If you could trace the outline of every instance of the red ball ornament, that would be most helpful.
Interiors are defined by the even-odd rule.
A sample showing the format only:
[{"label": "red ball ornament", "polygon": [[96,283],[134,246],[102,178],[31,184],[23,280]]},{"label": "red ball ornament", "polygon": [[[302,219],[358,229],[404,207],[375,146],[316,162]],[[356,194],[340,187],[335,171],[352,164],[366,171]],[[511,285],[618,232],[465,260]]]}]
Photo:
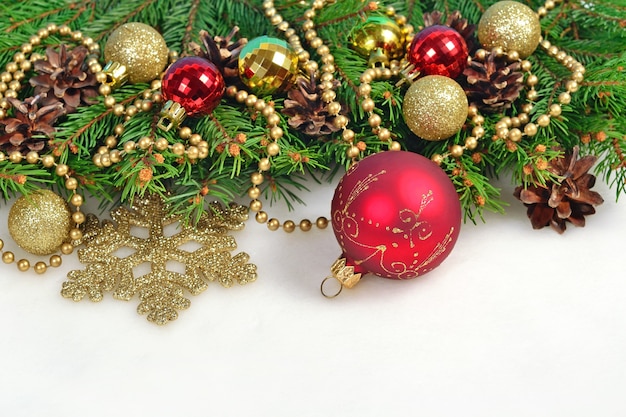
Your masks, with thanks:
[{"label": "red ball ornament", "polygon": [[417,71],[424,75],[440,75],[452,78],[458,77],[467,65],[468,51],[466,43],[463,37],[455,30],[447,26],[439,25],[435,25],[426,28],[419,32],[412,40],[407,56],[408,61],[415,66]]},{"label": "red ball ornament", "polygon": [[[347,267],[354,267],[354,273],[370,273],[390,279],[410,279],[425,274],[439,265],[449,254],[456,242],[460,230],[461,214],[461,205],[455,188],[443,170],[432,161],[416,153],[404,151],[388,151],[369,156],[352,166],[340,181],[335,191],[331,207],[332,227],[343,252]],[[345,287],[350,287],[344,281],[335,275]]]},{"label": "red ball ornament", "polygon": [[222,75],[218,68],[211,62],[203,58],[197,57],[186,57],[178,60],[169,67],[163,76],[162,85],[162,93],[167,102],[161,112],[163,116],[158,126],[165,130],[178,126],[186,115],[192,116],[208,114],[214,110],[220,102],[225,92],[225,83]]}]

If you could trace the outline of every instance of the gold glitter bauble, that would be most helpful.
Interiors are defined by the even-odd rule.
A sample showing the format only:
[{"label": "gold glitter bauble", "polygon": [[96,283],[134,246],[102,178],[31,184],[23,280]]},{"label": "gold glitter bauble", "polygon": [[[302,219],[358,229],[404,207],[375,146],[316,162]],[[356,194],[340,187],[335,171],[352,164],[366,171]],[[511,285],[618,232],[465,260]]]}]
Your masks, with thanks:
[{"label": "gold glitter bauble", "polygon": [[468,114],[468,100],[462,87],[452,79],[444,76],[436,75],[431,75],[419,79],[410,86],[405,95],[403,105],[403,112],[405,121],[411,130],[419,137],[427,140],[436,141],[446,139],[459,131],[465,122]]},{"label": "gold glitter bauble", "polygon": [[500,1],[487,9],[482,16],[478,25],[478,39],[485,49],[492,49],[496,47],[501,47],[505,51],[517,51],[522,59],[531,55],[535,50],[539,43],[541,35],[541,28],[538,15],[530,8],[523,4],[513,1]]},{"label": "gold glitter bauble", "polygon": [[238,63],[239,73],[242,82],[253,90],[256,94],[265,95],[280,91],[284,91],[292,85],[298,73],[298,57],[287,43],[283,40],[266,36],[261,36],[252,40],[241,50]]},{"label": "gold glitter bauble", "polygon": [[104,49],[104,58],[109,62],[115,62],[125,66],[130,83],[144,83],[149,82],[157,78],[167,65],[169,52],[165,41],[159,32],[150,26],[139,22],[134,22],[121,25],[109,36]]},{"label": "gold glitter bauble", "polygon": [[20,197],[14,204],[10,210],[8,218],[8,228],[12,238],[22,249],[35,255],[49,255],[57,251],[62,244],[67,240],[71,226],[71,215],[68,205],[60,196],[49,190],[40,190],[29,195]]},{"label": "gold glitter bauble", "polygon": [[369,16],[366,21],[356,26],[352,31],[350,35],[350,39],[351,45],[356,52],[365,57],[369,58],[368,65],[373,66],[377,64],[388,65],[390,59],[397,59],[404,55],[406,48],[406,37],[399,25],[393,20],[383,16]]}]

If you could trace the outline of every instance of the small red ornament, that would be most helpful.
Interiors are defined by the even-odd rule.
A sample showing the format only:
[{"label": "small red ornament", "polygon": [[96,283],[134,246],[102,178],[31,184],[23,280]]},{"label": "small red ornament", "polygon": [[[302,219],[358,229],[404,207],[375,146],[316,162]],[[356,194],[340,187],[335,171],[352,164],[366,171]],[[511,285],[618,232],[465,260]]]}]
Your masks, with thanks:
[{"label": "small red ornament", "polygon": [[454,186],[443,170],[430,160],[416,153],[404,151],[388,151],[369,156],[352,166],[340,181],[335,191],[331,206],[332,226],[336,237],[342,249],[346,265],[333,265],[333,273],[343,286],[350,287],[357,283],[337,276],[335,266],[344,271],[345,266],[355,268],[349,273],[363,274],[368,272],[382,277],[394,279],[411,279],[428,272],[438,266],[449,254],[456,242],[460,230],[461,214],[460,202]]},{"label": "small red ornament", "polygon": [[167,69],[162,81],[162,91],[164,98],[169,101],[165,104],[162,113],[163,117],[159,123],[159,127],[167,130],[180,124],[186,115],[192,116],[204,114],[210,114],[220,102],[225,91],[225,83],[222,75],[218,68],[211,62],[203,58],[197,57],[186,57],[178,60]]},{"label": "small red ornament", "polygon": [[407,56],[408,61],[416,67],[414,68],[423,75],[440,75],[452,78],[458,77],[467,65],[468,51],[466,43],[463,37],[455,30],[447,26],[439,25],[434,25],[421,30],[412,40]]}]

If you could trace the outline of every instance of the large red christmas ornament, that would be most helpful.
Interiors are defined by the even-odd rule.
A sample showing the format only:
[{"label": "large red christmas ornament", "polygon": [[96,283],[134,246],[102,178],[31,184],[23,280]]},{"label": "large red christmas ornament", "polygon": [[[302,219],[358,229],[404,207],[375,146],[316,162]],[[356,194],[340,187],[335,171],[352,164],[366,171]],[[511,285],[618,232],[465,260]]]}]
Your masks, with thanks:
[{"label": "large red christmas ornament", "polygon": [[458,195],[448,176],[432,161],[418,154],[405,151],[388,151],[369,156],[352,166],[340,181],[335,191],[331,207],[332,227],[343,252],[342,257],[332,268],[334,277],[348,288],[356,284],[361,274],[368,273],[391,279],[410,279],[425,274],[439,265],[449,254],[456,242],[460,230],[461,207]]},{"label": "large red christmas ornament", "polygon": [[179,125],[186,115],[192,116],[211,113],[219,103],[225,91],[225,84],[222,74],[212,62],[200,57],[186,57],[176,61],[167,70],[162,81],[162,94],[167,101],[161,113],[162,117],[158,125],[161,129],[168,130]]},{"label": "large red christmas ornament", "polygon": [[468,51],[466,43],[463,37],[455,30],[447,26],[439,25],[434,25],[424,29],[414,36],[407,54],[407,60],[415,66],[415,70],[419,71],[423,75],[440,75],[452,78],[458,77],[466,67],[468,55]]}]

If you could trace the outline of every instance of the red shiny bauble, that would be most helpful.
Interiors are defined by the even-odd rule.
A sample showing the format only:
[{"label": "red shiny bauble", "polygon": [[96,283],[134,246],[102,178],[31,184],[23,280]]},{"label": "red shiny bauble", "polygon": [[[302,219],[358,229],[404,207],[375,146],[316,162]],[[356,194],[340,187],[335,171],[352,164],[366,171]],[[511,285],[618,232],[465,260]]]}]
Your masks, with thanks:
[{"label": "red shiny bauble", "polygon": [[454,186],[442,169],[430,160],[418,154],[405,151],[387,151],[369,156],[352,166],[340,181],[335,191],[331,207],[332,227],[349,266],[353,266],[355,273],[372,273],[382,277],[394,279],[408,279],[417,277],[437,267],[449,254],[456,242],[461,225],[461,205]]},{"label": "red shiny bauble", "polygon": [[180,104],[189,116],[210,113],[219,103],[225,91],[225,83],[222,74],[212,62],[199,57],[186,57],[178,60],[167,69],[162,81],[162,91],[164,98]]},{"label": "red shiny bauble", "polygon": [[434,25],[424,29],[414,36],[407,54],[408,61],[415,66],[418,71],[424,75],[440,75],[452,78],[459,76],[467,65],[468,51],[466,43],[463,37],[455,30],[447,26],[439,25]]}]

